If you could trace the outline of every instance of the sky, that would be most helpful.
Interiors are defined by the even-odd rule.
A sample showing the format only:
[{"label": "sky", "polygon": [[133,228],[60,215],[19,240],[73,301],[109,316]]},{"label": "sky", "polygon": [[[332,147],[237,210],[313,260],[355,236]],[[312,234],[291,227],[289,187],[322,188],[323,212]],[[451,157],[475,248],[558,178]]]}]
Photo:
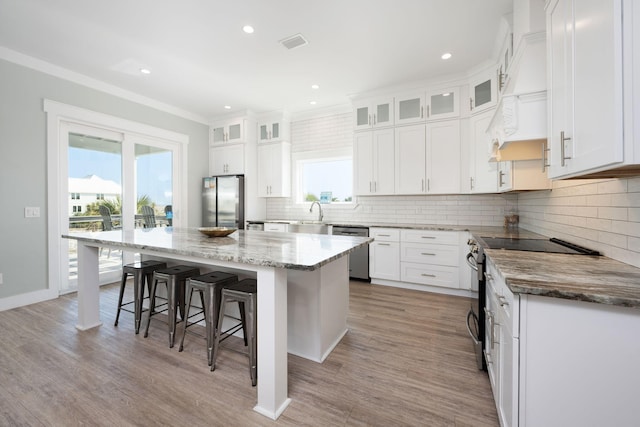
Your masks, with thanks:
[{"label": "sky", "polygon": [[[137,162],[138,197],[147,194],[156,205],[161,206],[172,203],[171,184],[171,152],[162,152],[149,155],[139,156]],[[96,175],[104,179],[113,181],[122,185],[121,160],[120,154],[116,154],[84,149],[69,147],[69,178],[81,178],[90,175]]]}]

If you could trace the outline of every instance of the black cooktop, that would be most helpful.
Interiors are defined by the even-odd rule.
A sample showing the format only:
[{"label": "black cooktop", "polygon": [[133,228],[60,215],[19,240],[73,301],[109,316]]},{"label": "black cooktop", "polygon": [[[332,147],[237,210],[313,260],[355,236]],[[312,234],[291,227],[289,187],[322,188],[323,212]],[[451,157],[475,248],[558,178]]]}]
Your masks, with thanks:
[{"label": "black cooktop", "polygon": [[485,244],[485,247],[491,249],[500,249],[539,252],[588,255],[600,255],[599,252],[570,243],[556,238],[552,238],[548,240],[542,239],[519,239],[503,238],[481,237]]}]

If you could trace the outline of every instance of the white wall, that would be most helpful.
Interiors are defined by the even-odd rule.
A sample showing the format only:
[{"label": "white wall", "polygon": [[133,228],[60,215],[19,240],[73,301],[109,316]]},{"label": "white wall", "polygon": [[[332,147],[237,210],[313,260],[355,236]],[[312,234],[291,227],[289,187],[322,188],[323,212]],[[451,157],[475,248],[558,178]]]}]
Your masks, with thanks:
[{"label": "white wall", "polygon": [[[2,205],[0,212],[0,270],[4,282],[0,287],[0,299],[47,289],[47,220],[46,191],[47,185],[46,116],[43,110],[43,99],[48,99],[178,132],[189,136],[187,173],[189,209],[188,224],[195,226],[200,223],[200,192],[201,178],[208,172],[208,126],[167,113],[19,65],[0,59],[0,198]],[[40,207],[41,216],[37,218],[24,218],[24,210],[26,206]]]},{"label": "white wall", "polygon": [[551,191],[539,191],[520,194],[518,204],[521,227],[552,237],[563,238],[578,244],[601,251],[606,256],[640,268],[640,177],[624,179],[555,181]]},{"label": "white wall", "polygon": [[[324,205],[324,219],[328,221],[360,222],[365,224],[381,223],[433,224],[503,226],[504,210],[516,206],[517,196],[512,194],[492,195],[398,196],[378,196],[356,197],[354,205]],[[308,151],[353,147],[353,122],[352,113],[344,113],[292,122],[291,129],[292,154]],[[317,211],[309,214],[309,203],[295,205],[292,198],[267,199],[267,219],[316,219]]]}]

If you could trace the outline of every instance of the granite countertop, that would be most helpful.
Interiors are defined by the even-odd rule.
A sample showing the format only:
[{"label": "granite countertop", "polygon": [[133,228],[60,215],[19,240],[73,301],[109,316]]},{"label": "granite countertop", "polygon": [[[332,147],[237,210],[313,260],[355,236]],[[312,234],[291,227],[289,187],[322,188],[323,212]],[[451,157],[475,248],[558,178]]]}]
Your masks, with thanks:
[{"label": "granite countertop", "polygon": [[640,268],[635,267],[603,256],[593,256],[531,252],[497,249],[485,249],[485,253],[495,265],[499,274],[505,281],[510,290],[515,293],[535,295],[592,302],[620,306],[640,308]]},{"label": "granite countertop", "polygon": [[314,270],[367,244],[374,239],[363,237],[340,236],[294,233],[285,233],[244,230],[238,230],[226,237],[209,238],[198,232],[196,228],[186,228],[161,227],[148,229],[118,230],[88,233],[68,233],[62,237],[114,247],[136,250],[148,250],[170,254],[175,254],[199,258],[298,270]]}]

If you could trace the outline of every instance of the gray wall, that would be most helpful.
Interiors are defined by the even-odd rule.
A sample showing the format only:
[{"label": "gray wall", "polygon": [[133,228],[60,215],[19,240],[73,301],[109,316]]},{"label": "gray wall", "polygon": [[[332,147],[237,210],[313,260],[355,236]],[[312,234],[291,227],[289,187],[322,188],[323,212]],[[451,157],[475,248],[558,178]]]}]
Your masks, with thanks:
[{"label": "gray wall", "polygon": [[[43,110],[43,99],[48,99],[189,135],[187,174],[189,194],[188,199],[189,206],[188,225],[195,226],[200,224],[200,179],[208,173],[208,126],[179,117],[15,64],[0,59],[0,271],[3,275],[4,284],[0,285],[0,298],[12,296],[47,288],[47,223],[46,116]],[[36,206],[41,208],[41,216],[37,218],[24,218],[24,206]]]}]

